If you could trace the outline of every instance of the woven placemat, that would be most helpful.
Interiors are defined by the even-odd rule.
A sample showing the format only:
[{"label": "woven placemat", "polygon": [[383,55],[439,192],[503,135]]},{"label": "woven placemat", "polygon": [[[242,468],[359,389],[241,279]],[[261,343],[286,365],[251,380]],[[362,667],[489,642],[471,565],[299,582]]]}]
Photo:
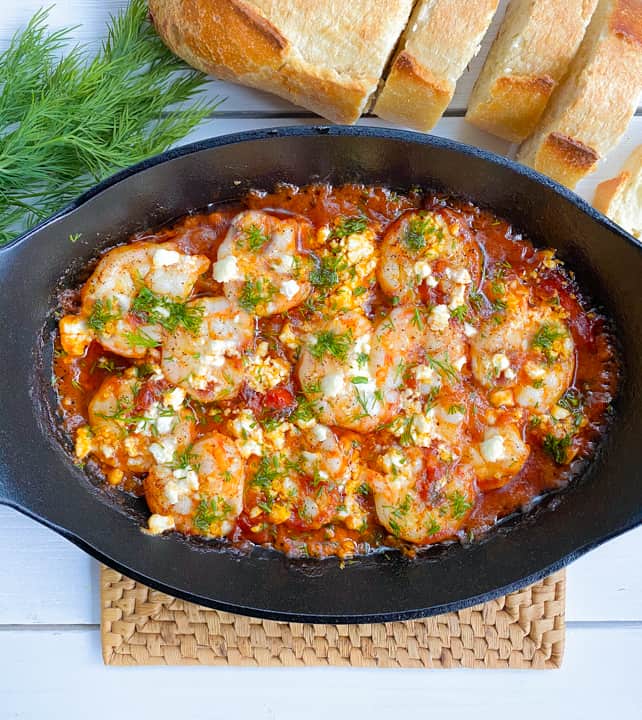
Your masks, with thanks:
[{"label": "woven placemat", "polygon": [[337,625],[290,623],[255,619],[201,607],[153,590],[111,569],[101,568],[101,632],[104,663],[112,665],[176,665],[335,666],[421,668],[557,668],[561,664],[564,642],[565,572],[561,571],[527,588],[481,605],[421,620],[372,624]]}]

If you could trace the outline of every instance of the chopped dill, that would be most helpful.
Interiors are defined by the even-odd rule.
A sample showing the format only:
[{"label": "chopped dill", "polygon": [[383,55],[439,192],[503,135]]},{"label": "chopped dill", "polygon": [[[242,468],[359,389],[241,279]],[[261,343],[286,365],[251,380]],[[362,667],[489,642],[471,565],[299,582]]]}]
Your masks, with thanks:
[{"label": "chopped dill", "polygon": [[337,333],[330,330],[320,331],[315,337],[317,342],[308,345],[308,350],[316,359],[320,360],[327,354],[339,360],[345,360],[349,350],[352,345],[352,333],[348,331],[344,333]]}]

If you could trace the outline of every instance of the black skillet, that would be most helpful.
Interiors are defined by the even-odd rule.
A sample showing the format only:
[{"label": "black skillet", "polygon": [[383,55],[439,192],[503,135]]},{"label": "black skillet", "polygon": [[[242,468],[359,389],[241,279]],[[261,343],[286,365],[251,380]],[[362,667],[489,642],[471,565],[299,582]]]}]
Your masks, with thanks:
[{"label": "black skillet", "polygon": [[[155,588],[198,603],[233,612],[285,620],[344,622],[404,619],[437,613],[484,601],[537,580],[608,539],[642,523],[642,301],[642,249],[632,238],[573,194],[540,175],[503,158],[458,143],[414,133],[361,127],[296,127],[236,134],[194,144],[146,161],[107,180],[53,218],[0,251],[0,366],[2,373],[0,416],[0,500],[59,532],[98,559]],[[294,561],[261,547],[245,553],[216,542],[188,541],[175,534],[152,538],[139,530],[146,514],[143,504],[109,492],[75,465],[55,425],[55,399],[51,390],[52,358],[51,334],[55,327],[56,294],[61,285],[72,285],[83,265],[103,248],[127,238],[132,232],[157,225],[217,201],[235,198],[251,188],[270,188],[280,181],[295,183],[358,181],[401,189],[416,185],[445,190],[468,198],[509,219],[537,244],[553,246],[576,273],[580,283],[615,321],[624,368],[615,421],[598,456],[583,475],[562,492],[547,497],[532,510],[494,529],[484,540],[468,546],[456,544],[433,548],[412,561],[393,552],[359,559],[342,567],[338,561]],[[77,243],[68,239],[74,233],[82,233]]]}]

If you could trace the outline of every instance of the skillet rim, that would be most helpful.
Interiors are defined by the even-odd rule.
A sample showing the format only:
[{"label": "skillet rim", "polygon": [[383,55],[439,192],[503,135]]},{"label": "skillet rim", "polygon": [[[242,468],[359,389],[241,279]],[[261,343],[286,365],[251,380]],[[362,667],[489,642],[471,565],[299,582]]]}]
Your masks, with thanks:
[{"label": "skillet rim", "polygon": [[[136,174],[171,160],[217,147],[273,138],[315,136],[322,135],[389,139],[430,146],[454,152],[460,155],[478,159],[515,172],[553,191],[590,218],[640,251],[642,243],[591,206],[575,193],[534,170],[503,156],[453,140],[402,130],[372,126],[337,126],[313,125],[309,126],[285,126],[240,132],[209,138],[172,149],[118,172],[88,190],[59,211],[34,227],[0,248],[0,261],[6,252],[25,242],[44,228],[73,212],[105,190]],[[516,581],[475,596],[425,609],[409,610],[371,614],[312,615],[308,613],[287,612],[258,609],[214,600],[191,593],[172,589],[171,593],[190,601],[208,605],[226,611],[278,620],[328,622],[332,623],[373,622],[385,620],[408,619],[455,610],[494,598],[536,581],[561,568],[602,543],[642,523],[642,509],[618,528],[582,545],[541,569]],[[19,511],[56,531],[93,556],[133,578],[162,591],[168,592],[168,585],[129,568],[103,553],[80,536],[8,498],[0,498],[0,502]]]},{"label": "skillet rim", "polygon": [[4,245],[0,245],[0,255],[26,240],[41,229],[71,213],[105,190],[134,175],[168,161],[223,145],[232,145],[247,141],[267,139],[273,137],[304,136],[352,136],[379,137],[435,146],[487,161],[518,173],[554,191],[600,224],[615,232],[637,248],[642,248],[642,242],[595,208],[574,191],[532,168],[505,156],[469,144],[435,135],[407,130],[366,125],[325,125],[291,126],[285,125],[226,134],[214,136],[173,148],[114,173],[89,189],[55,213]]}]

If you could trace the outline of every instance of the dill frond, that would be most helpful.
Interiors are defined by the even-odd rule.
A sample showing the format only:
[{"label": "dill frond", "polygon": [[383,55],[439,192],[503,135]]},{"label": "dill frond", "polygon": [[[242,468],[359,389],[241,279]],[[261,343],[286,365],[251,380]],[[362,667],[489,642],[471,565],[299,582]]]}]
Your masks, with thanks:
[{"label": "dill frond", "polygon": [[147,18],[147,9],[145,0],[133,0],[125,10],[110,20],[105,41],[95,57],[90,58],[83,47],[74,46],[61,58],[60,53],[68,44],[73,27],[49,33],[46,26],[48,10],[39,10],[0,56],[0,245],[52,213],[97,182],[120,169],[163,151],[186,135],[218,106],[218,100],[194,99],[207,81],[205,74],[189,69],[163,45]]}]

